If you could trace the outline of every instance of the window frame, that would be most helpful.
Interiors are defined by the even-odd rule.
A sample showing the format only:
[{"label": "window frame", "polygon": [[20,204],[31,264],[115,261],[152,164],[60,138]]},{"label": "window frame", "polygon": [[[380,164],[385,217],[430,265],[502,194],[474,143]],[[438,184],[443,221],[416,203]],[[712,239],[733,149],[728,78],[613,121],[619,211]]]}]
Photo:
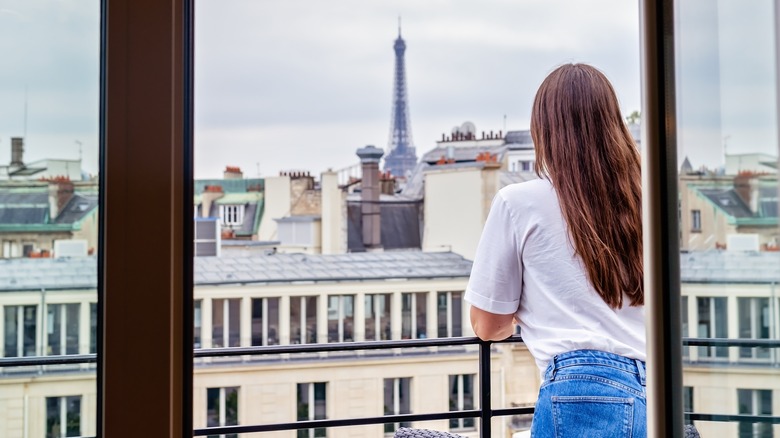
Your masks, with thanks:
[{"label": "window frame", "polygon": [[[101,183],[98,285],[98,430],[102,436],[138,436],[149,430],[166,430],[172,436],[182,436],[192,431],[192,221],[188,220],[193,198],[192,179],[193,0],[111,0],[101,0]],[[643,105],[642,103],[643,213],[646,307],[648,318],[648,420],[650,436],[674,436],[682,430],[682,369],[680,347],[679,280],[675,122],[673,1],[640,0]],[[125,230],[151,208],[161,226],[129,239]],[[143,422],[135,421],[133,410],[103,410],[102,406],[142,405],[157,414]],[[156,358],[152,367],[125,360],[127,351],[143,351]],[[140,334],[133,323],[142,314],[147,324]],[[121,377],[141,372],[148,377],[142,382]],[[145,272],[143,280],[137,278],[137,272]]]},{"label": "window frame", "polygon": [[[83,426],[82,422],[83,412],[83,397],[80,395],[76,395],[72,396],[59,396],[45,397],[46,427],[46,438],[50,436],[49,434],[48,425],[50,417],[49,412],[49,401],[56,401],[57,406],[60,430],[58,434],[53,436],[66,438],[67,437],[80,437],[82,434]],[[78,401],[78,426],[79,430],[77,434],[73,435],[69,435],[67,430],[68,424],[68,419],[70,403],[74,399]]]}]

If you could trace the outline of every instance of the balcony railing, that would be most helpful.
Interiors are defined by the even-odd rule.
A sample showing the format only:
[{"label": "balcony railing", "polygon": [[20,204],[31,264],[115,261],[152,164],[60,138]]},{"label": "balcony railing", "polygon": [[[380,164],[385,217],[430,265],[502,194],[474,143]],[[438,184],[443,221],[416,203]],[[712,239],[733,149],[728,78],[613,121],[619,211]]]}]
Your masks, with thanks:
[{"label": "balcony railing", "polygon": [[[198,349],[194,350],[194,358],[250,356],[376,350],[479,345],[479,409],[420,414],[408,414],[355,418],[314,420],[256,425],[244,425],[201,428],[193,430],[193,436],[249,433],[381,424],[390,423],[471,418],[478,418],[480,423],[479,432],[481,437],[491,437],[491,418],[534,413],[534,407],[493,409],[491,402],[491,385],[490,358],[493,342],[482,341],[474,337],[356,342],[324,344],[306,344]],[[79,355],[40,356],[0,358],[0,368],[96,363],[96,354]],[[681,345],[691,347],[704,346],[715,347],[780,348],[780,340],[756,339],[684,338]],[[780,424],[780,416],[735,414],[716,414],[685,412],[685,419],[693,421],[762,423]],[[521,336],[514,336],[497,343],[511,343],[522,342]]]}]

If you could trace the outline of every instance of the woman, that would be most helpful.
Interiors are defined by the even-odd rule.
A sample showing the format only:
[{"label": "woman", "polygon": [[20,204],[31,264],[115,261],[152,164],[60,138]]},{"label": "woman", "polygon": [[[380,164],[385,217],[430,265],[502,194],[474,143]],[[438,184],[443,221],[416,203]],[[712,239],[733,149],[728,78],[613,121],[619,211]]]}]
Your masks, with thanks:
[{"label": "woman", "polygon": [[644,298],[642,256],[640,159],[636,146],[622,118],[616,96],[608,79],[598,70],[585,64],[567,64],[556,69],[543,81],[535,97],[531,120],[531,134],[536,148],[536,171],[540,179],[504,187],[495,197],[477,251],[465,298],[471,305],[471,321],[476,335],[485,340],[501,340],[513,334],[515,321],[521,328],[521,333],[543,376],[531,431],[536,437],[641,437],[646,435]]}]

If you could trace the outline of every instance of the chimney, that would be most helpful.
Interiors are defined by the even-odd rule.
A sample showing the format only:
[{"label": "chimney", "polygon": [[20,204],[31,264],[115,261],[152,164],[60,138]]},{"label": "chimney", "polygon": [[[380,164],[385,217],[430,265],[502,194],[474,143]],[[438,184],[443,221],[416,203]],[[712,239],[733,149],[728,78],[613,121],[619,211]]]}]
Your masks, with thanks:
[{"label": "chimney", "polygon": [[[218,185],[205,185],[201,197],[201,217],[206,218],[211,216],[211,209],[214,202],[218,199],[224,196],[224,192],[222,186]],[[218,212],[217,215],[218,218]]]},{"label": "chimney", "polygon": [[64,177],[58,177],[50,180],[48,189],[49,207],[49,217],[52,222],[57,218],[64,208],[72,198],[74,194],[74,185],[70,180]]},{"label": "chimney", "polygon": [[380,210],[379,197],[380,193],[379,178],[379,162],[383,154],[382,150],[371,145],[365,147],[357,150],[357,154],[361,161],[362,176],[361,189],[361,211],[363,243],[368,251],[381,249],[380,216]]},{"label": "chimney", "polygon": [[226,167],[223,174],[223,178],[226,179],[243,179],[243,174],[239,166],[226,166]]},{"label": "chimney", "polygon": [[380,172],[379,178],[380,184],[380,194],[391,195],[395,195],[396,183],[396,178],[389,172]]},{"label": "chimney", "polygon": [[734,190],[749,208],[754,215],[758,213],[758,180],[755,173],[747,171],[743,171],[734,177]]},{"label": "chimney", "polygon": [[24,165],[23,157],[24,149],[23,142],[24,144],[24,139],[21,137],[11,137],[11,159],[10,166],[14,166],[23,167]]}]

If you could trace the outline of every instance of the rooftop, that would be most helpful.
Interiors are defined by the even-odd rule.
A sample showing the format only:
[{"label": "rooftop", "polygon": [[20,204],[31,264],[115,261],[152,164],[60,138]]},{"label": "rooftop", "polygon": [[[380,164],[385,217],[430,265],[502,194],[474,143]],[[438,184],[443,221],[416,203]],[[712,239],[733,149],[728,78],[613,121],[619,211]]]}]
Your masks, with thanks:
[{"label": "rooftop", "polygon": [[[396,279],[469,277],[471,268],[471,262],[454,253],[426,253],[418,251],[388,251],[331,255],[291,254],[255,254],[237,257],[196,257],[194,268],[196,285],[211,285],[245,283],[281,283],[299,281],[351,281]],[[33,259],[26,258],[0,259],[0,291],[75,289],[95,289],[97,282],[97,260],[94,256],[81,258]]]}]

